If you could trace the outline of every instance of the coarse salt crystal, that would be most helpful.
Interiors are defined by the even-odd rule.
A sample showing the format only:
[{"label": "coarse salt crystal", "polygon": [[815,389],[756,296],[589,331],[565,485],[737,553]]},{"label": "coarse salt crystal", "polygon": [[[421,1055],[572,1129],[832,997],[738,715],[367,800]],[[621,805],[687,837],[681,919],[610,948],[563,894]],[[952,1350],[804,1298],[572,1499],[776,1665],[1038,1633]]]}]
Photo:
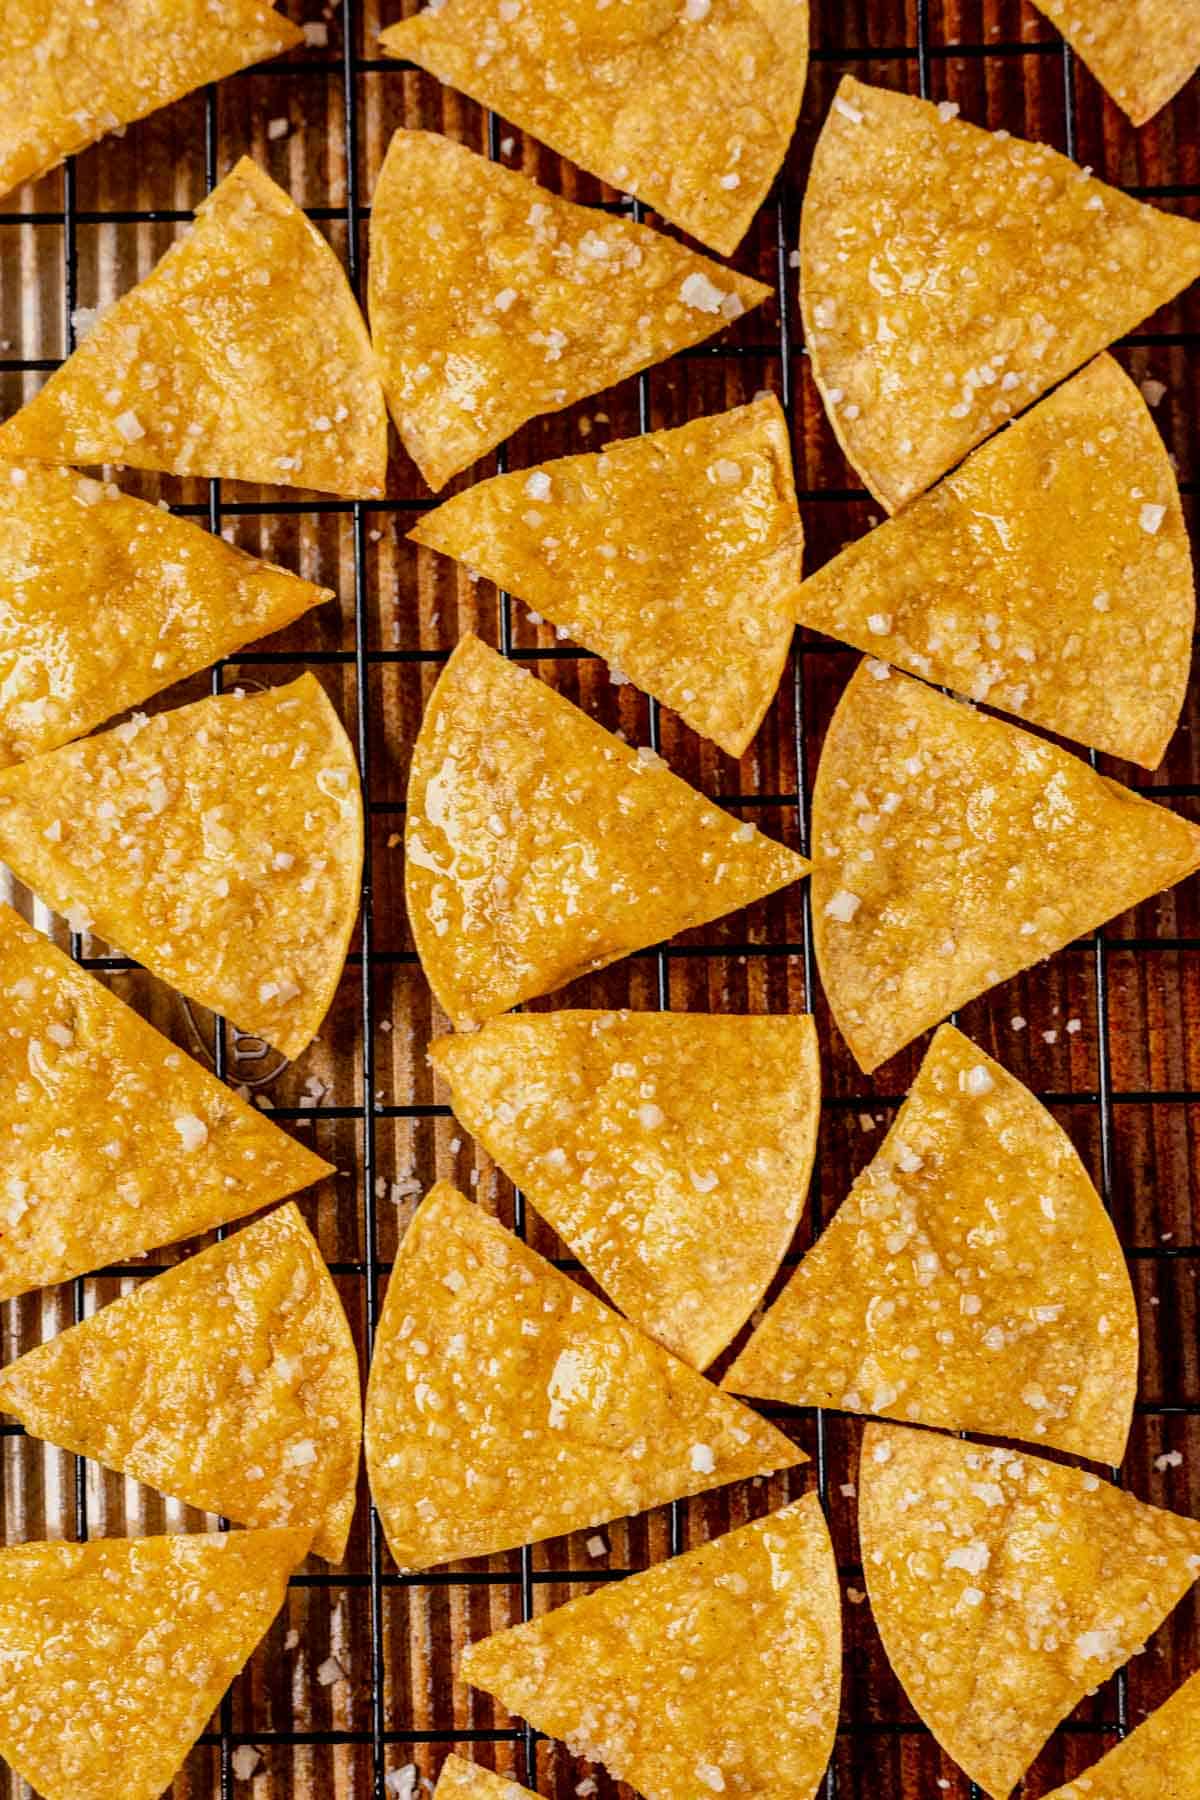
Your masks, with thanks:
[{"label": "coarse salt crystal", "polygon": [[545,500],[550,497],[551,489],[550,477],[543,471],[533,471],[528,476],[524,484],[524,492],[531,497],[538,500]]},{"label": "coarse salt crystal", "polygon": [[243,1744],[235,1747],[231,1759],[231,1764],[235,1777],[240,1780],[247,1780],[255,1773],[261,1762],[260,1752],[252,1745]]},{"label": "coarse salt crystal", "polygon": [[867,621],[868,629],[875,635],[887,635],[891,629],[891,616],[880,613],[874,613],[869,616]]},{"label": "coarse salt crystal", "polygon": [[684,0],[683,18],[689,22],[699,22],[708,17],[711,7],[711,0]]},{"label": "coarse salt crystal", "polygon": [[187,1113],[178,1115],[173,1120],[174,1127],[179,1136],[183,1150],[191,1152],[204,1146],[208,1138],[208,1129],[206,1123],[194,1114]]},{"label": "coarse salt crystal", "polygon": [[978,1064],[960,1073],[959,1084],[961,1091],[972,1095],[979,1096],[992,1091],[995,1082],[985,1066]]},{"label": "coarse salt crystal", "polygon": [[607,1555],[609,1550],[606,1540],[598,1533],[586,1539],[585,1548],[590,1558],[597,1560]]},{"label": "coarse salt crystal", "polygon": [[330,1656],[321,1663],[316,1672],[318,1681],[323,1686],[332,1686],[338,1681],[346,1679],[346,1672],[336,1657]]},{"label": "coarse salt crystal", "polygon": [[1150,503],[1145,503],[1140,507],[1139,518],[1139,523],[1143,531],[1152,536],[1157,533],[1165,516],[1166,508],[1164,504]]},{"label": "coarse salt crystal", "polygon": [[324,21],[305,21],[302,27],[307,47],[324,47],[328,44],[329,38],[328,26]]},{"label": "coarse salt crystal", "polygon": [[1162,1472],[1169,1468],[1175,1468],[1181,1466],[1184,1457],[1178,1450],[1171,1450],[1155,1457],[1154,1466],[1157,1471]]},{"label": "coarse salt crystal", "polygon": [[830,917],[840,922],[848,923],[852,921],[861,904],[860,897],[846,889],[839,889],[826,903],[824,909],[825,916]]},{"label": "coarse salt crystal", "polygon": [[940,122],[947,123],[958,117],[960,110],[958,103],[950,101],[942,101],[938,103],[937,110]]},{"label": "coarse salt crystal", "polygon": [[287,136],[290,129],[290,121],[285,117],[277,117],[268,121],[267,128],[267,137],[269,141],[277,141]]},{"label": "coarse salt crystal", "polygon": [[134,443],[146,435],[145,430],[137,416],[131,409],[127,409],[115,417],[113,422],[117,430],[126,443]]},{"label": "coarse salt crystal", "polygon": [[690,1461],[690,1467],[694,1472],[706,1474],[713,1473],[716,1467],[715,1459],[711,1446],[698,1442],[691,1446]]},{"label": "coarse salt crystal", "polygon": [[679,298],[686,305],[702,312],[715,314],[720,311],[727,296],[723,290],[719,288],[702,272],[693,272],[684,279],[679,290]]},{"label": "coarse salt crystal", "polygon": [[637,1110],[638,1121],[646,1130],[658,1130],[664,1122],[665,1116],[661,1108],[652,1102],[647,1102],[640,1105]]},{"label": "coarse salt crystal", "polygon": [[864,117],[863,112],[839,96],[834,101],[834,109],[843,117],[855,124],[862,124]]}]

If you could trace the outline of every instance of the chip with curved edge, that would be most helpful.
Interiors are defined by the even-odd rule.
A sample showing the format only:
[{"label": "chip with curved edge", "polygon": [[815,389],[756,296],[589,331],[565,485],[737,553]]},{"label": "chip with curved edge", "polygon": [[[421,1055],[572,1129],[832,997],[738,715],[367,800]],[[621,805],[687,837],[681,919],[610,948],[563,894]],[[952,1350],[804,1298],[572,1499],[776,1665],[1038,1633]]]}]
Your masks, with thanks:
[{"label": "chip with curved edge", "polygon": [[534,1793],[511,1779],[506,1778],[483,1766],[466,1760],[452,1753],[446,1759],[442,1766],[434,1793],[434,1800],[538,1800]]},{"label": "chip with curved edge", "polygon": [[98,5],[95,0],[5,0],[3,41],[0,45],[0,195],[53,169],[69,155],[194,90],[305,42],[302,29],[260,0],[232,0],[215,9],[209,0],[122,0]]},{"label": "chip with curved edge", "polygon": [[711,1792],[808,1800],[815,1794],[834,1745],[841,1690],[840,1596],[832,1545],[818,1498],[813,1495],[531,1621],[467,1646],[461,1660],[461,1675],[514,1711],[652,1800],[692,1800]]},{"label": "chip with curved edge", "polygon": [[376,187],[372,211],[369,304],[371,330],[390,409],[405,447],[434,491],[536,415],[557,411],[706,338],[771,294],[766,286],[682,246],[644,225],[574,203],[436,133],[399,129],[393,136]]},{"label": "chip with curved edge", "polygon": [[606,0],[498,0],[449,0],[392,25],[379,36],[382,49],[426,69],[621,191],[637,195],[668,220],[723,255],[733,255],[770,187],[795,129],[808,70],[808,0],[727,0],[682,6],[675,0],[625,0],[617,20]]},{"label": "chip with curved edge", "polygon": [[20,878],[78,930],[92,929],[190,997],[294,1058],[314,1037],[334,997],[358,911],[363,833],[361,794],[354,754],[342,724],[319,683],[309,673],[282,688],[212,697],[151,718],[138,714],[112,730],[0,771],[0,855]]},{"label": "chip with curved edge", "polygon": [[978,995],[1200,868],[1200,827],[1100,775],[1081,760],[1052,744],[870,661],[861,664],[842,696],[824,741],[813,801],[813,901],[815,946],[821,978],[833,1015],[862,1070],[869,1072],[929,1027]]},{"label": "chip with curved edge", "polygon": [[1049,148],[958,121],[953,103],[934,104],[843,78],[815,150],[801,223],[801,301],[813,372],[842,448],[871,491],[892,512],[919,493],[1010,417],[1174,297],[1200,275],[1200,223],[1160,211],[1092,178],[1087,171]]},{"label": "chip with curved edge", "polygon": [[358,1363],[349,1325],[326,1264],[297,1207],[291,1202],[143,1284],[0,1370],[0,1409],[19,1419],[28,1433],[122,1473],[201,1510],[253,1526],[307,1526],[313,1533],[312,1552],[334,1563],[342,1559],[354,1509],[361,1432]]},{"label": "chip with curved edge", "polygon": [[455,1114],[568,1244],[625,1316],[696,1369],[710,1365],[757,1305],[787,1251],[804,1208],[813,1162],[820,1103],[820,1070],[815,1025],[811,1015],[747,1016],[566,1010],[493,1019],[476,1033],[439,1038],[429,1047],[432,1064],[450,1083]]},{"label": "chip with curved edge", "polygon": [[410,922],[423,970],[437,998],[455,1025],[463,1029],[681,931],[721,917],[801,878],[810,868],[805,858],[724,813],[678,777],[649,749],[632,750],[551,688],[467,634],[455,648],[428,703],[411,764],[406,821],[406,892]]},{"label": "chip with curved edge", "polygon": [[1058,28],[1096,78],[1136,126],[1146,123],[1181,89],[1200,63],[1200,0],[1087,0],[1086,7],[1077,0],[1032,0],[1039,10]]},{"label": "chip with curved edge", "polygon": [[1147,1505],[1092,1473],[1004,1449],[899,1426],[870,1425],[864,1433],[859,1474],[859,1528],[864,1572],[874,1618],[890,1662],[912,1705],[948,1755],[995,1800],[1005,1800],[1059,1722],[1141,1647],[1198,1576],[1200,1569],[1200,1522]]},{"label": "chip with curved edge", "polygon": [[723,1389],[791,1404],[875,1413],[909,1422],[1029,1440],[1115,1466],[1124,1454],[1137,1389],[1138,1321],[1132,1286],[1116,1232],[1068,1136],[1031,1092],[952,1026],[941,1026],[885,1141],[723,1380]]},{"label": "chip with curved edge", "polygon": [[781,1433],[650,1340],[443,1182],[433,1188],[416,1211],[393,1265],[366,1390],[365,1447],[371,1491],[396,1563],[408,1570],[506,1550],[590,1527],[726,1483],[803,1463],[807,1457]]},{"label": "chip with curved edge", "polygon": [[749,404],[669,430],[610,444],[601,453],[574,455],[477,484],[423,516],[409,537],[453,556],[524,600],[733,756],[744,754],[775,694],[790,650],[803,553],[803,532],[796,502],[786,418],[773,394]]},{"label": "chip with curved edge", "polygon": [[0,1189],[0,1300],[63,1281],[109,1263],[128,1262],[161,1245],[189,1237],[268,1205],[333,1173],[332,1166],[296,1142],[163,1036],[7,906],[0,904],[0,1003],[6,1027],[0,1035],[0,1139],[6,1147]]},{"label": "chip with curved edge", "polygon": [[361,499],[384,494],[387,463],[387,422],[382,387],[363,320],[338,257],[298,206],[251,159],[244,157],[198,208],[193,229],[173,245],[147,277],[106,309],[88,335],[27,404],[0,427],[0,459],[126,466],[174,473],[309,488]]},{"label": "chip with curved edge", "polygon": [[55,748],[178,681],[293,622],[308,610],[334,597],[331,592],[229,545],[219,536],[74,470],[30,462],[0,467],[0,767]]},{"label": "chip with curved edge", "polygon": [[1105,354],[972,454],[957,470],[876,530],[847,547],[800,587],[795,610],[798,621],[969,697],[1151,769],[1160,763],[1184,702],[1191,660],[1195,597],[1190,550],[1176,476],[1136,384]]},{"label": "chip with curved edge", "polygon": [[0,1755],[47,1800],[156,1800],[169,1785],[230,1684],[254,1651],[284,1603],[289,1575],[305,1556],[310,1535],[303,1528],[24,1544],[0,1549],[0,1683],[6,1699],[0,1721]]},{"label": "chip with curved edge", "polygon": [[1194,1674],[1125,1738],[1085,1772],[1045,1796],[1045,1800],[1200,1800],[1200,1674]]}]

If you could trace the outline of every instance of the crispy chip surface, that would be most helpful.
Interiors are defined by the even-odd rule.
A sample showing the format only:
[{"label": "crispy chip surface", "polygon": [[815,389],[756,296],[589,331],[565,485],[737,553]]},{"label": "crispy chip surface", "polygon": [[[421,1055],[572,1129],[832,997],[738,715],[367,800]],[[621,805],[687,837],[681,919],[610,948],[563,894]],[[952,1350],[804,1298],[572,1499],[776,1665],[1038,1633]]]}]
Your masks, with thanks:
[{"label": "crispy chip surface", "polygon": [[217,9],[204,0],[32,0],[5,0],[0,58],[0,194],[55,167],[66,156],[191,91],[305,41],[300,28],[259,0],[233,0]]},{"label": "crispy chip surface", "polygon": [[368,309],[388,402],[405,447],[435,491],[535,415],[560,409],[708,337],[769,296],[769,288],[693,252],[647,227],[571,202],[439,135],[400,129],[393,138],[377,183],[372,211]]},{"label": "crispy chip surface", "polygon": [[775,396],[766,395],[745,406],[673,429],[609,445],[602,453],[571,456],[473,486],[424,517],[409,536],[459,559],[526,601],[734,756],[741,756],[761,724],[787,662],[801,572],[803,533],[796,501],[786,420]]},{"label": "crispy chip surface", "polygon": [[1051,149],[955,120],[951,109],[845,79],[841,82],[816,149],[803,207],[801,235],[802,307],[813,369],[834,429],[851,464],[890,511],[926,488],[1007,419],[1171,299],[1200,274],[1200,224],[1152,208],[1094,179]]},{"label": "crispy chip surface", "polygon": [[1045,1800],[1200,1800],[1200,1674],[1191,1676],[1174,1694],[1084,1774],[1047,1795]]},{"label": "crispy chip surface", "polygon": [[1138,1321],[1130,1279],[1112,1223],[1067,1135],[1030,1092],[952,1026],[939,1028],[910,1093],[879,1151],[721,1384],[728,1390],[791,1403],[876,1413],[917,1423],[1031,1440],[1114,1465],[1123,1457],[1137,1387]]},{"label": "crispy chip surface", "polygon": [[821,1099],[816,1029],[811,1017],[560,1011],[494,1019],[476,1033],[440,1038],[431,1047],[431,1061],[451,1085],[456,1114],[560,1234],[629,1320],[694,1367],[705,1368],[735,1335],[760,1299],[786,1252],[806,1202]]},{"label": "crispy chip surface", "polygon": [[368,1382],[365,1445],[372,1494],[396,1562],[406,1570],[496,1552],[596,1525],[751,1475],[764,1474],[808,1460],[788,1439],[657,1345],[515,1238],[446,1183],[436,1185],[414,1215],[391,1274]]},{"label": "crispy chip surface", "polygon": [[0,1408],[18,1418],[30,1433],[119,1471],[200,1509],[252,1526],[305,1526],[313,1533],[313,1552],[336,1563],[344,1553],[354,1507],[360,1436],[358,1364],[349,1325],[325,1263],[297,1208],[291,1203],[154,1278],[0,1371]]},{"label": "crispy chip surface", "polygon": [[600,0],[527,0],[514,12],[507,0],[451,0],[394,24],[380,35],[382,49],[413,62],[477,100],[618,189],[640,196],[665,218],[725,256],[736,250],[784,158],[797,118],[808,72],[808,0],[723,0],[720,5],[680,7],[675,0],[623,0],[618,13]]},{"label": "crispy chip surface", "polygon": [[145,469],[317,489],[358,498],[382,495],[386,478],[387,428],[382,388],[364,324],[337,256],[301,210],[253,161],[244,157],[197,210],[195,226],[166,253],[151,274],[107,309],[86,338],[31,401],[0,428],[0,458],[90,464],[112,463]]},{"label": "crispy chip surface", "polygon": [[799,621],[957,692],[1151,769],[1160,762],[1182,707],[1190,667],[1195,604],[1191,557],[1176,477],[1141,394],[1110,356],[1102,356],[968,458],[961,467],[874,532],[850,545],[801,587],[796,610]]},{"label": "crispy chip surface", "polygon": [[1136,126],[1145,123],[1179,91],[1200,62],[1200,0],[1086,0],[1033,0],[1035,4],[1065,36],[1093,74]]},{"label": "crispy chip surface", "polygon": [[206,1725],[230,1682],[247,1661],[283,1604],[289,1574],[306,1554],[309,1532],[292,1529],[15,1545],[0,1551],[0,1684],[6,1698],[0,1721],[0,1754],[48,1800],[158,1800]]},{"label": "crispy chip surface", "polygon": [[0,466],[0,767],[56,747],[187,676],[288,624],[332,594],[228,545],[219,536],[70,469],[25,463]]},{"label": "crispy chip surface", "polygon": [[286,686],[261,693],[212,697],[149,719],[139,715],[112,730],[0,772],[0,857],[58,912],[116,944],[187,996],[263,1037],[288,1057],[300,1054],[320,1026],[337,987],[358,908],[362,849],[362,808],[356,761],[343,727],[319,683],[309,673]]},{"label": "crispy chip surface", "polygon": [[863,663],[850,680],[828,730],[817,775],[813,808],[815,942],[823,985],[837,1023],[863,1070],[871,1071],[923,1031],[977,995],[1193,872],[1200,864],[1200,828],[1108,779],[1057,746],[982,714],[880,664]]},{"label": "crispy chip surface", "polygon": [[480,1765],[451,1753],[443,1763],[435,1791],[435,1800],[530,1800],[532,1791]]},{"label": "crispy chip surface", "polygon": [[411,764],[406,825],[406,890],[410,920],[422,966],[439,1002],[460,1029],[676,933],[720,917],[802,877],[810,868],[805,859],[724,813],[675,775],[650,750],[632,750],[561,696],[469,635],[460,640],[430,698]]},{"label": "crispy chip surface", "polygon": [[129,1261],[164,1243],[182,1239],[256,1210],[332,1173],[331,1166],[286,1135],[158,1032],[8,908],[0,904],[0,1007],[6,1026],[0,1037],[0,1139],[6,1147],[0,1191],[0,1299],[62,1281],[108,1263]]},{"label": "crispy chip surface", "polygon": [[1094,1474],[1009,1451],[895,1426],[869,1425],[864,1435],[859,1480],[859,1526],[867,1588],[887,1655],[911,1702],[947,1753],[995,1800],[1008,1796],[1060,1720],[1141,1647],[1192,1583],[1200,1566],[1200,1522],[1148,1506]]},{"label": "crispy chip surface", "polygon": [[460,1663],[462,1675],[545,1732],[567,1741],[575,1753],[603,1763],[616,1779],[630,1783],[648,1800],[692,1800],[712,1792],[786,1800],[812,1800],[834,1744],[841,1689],[840,1599],[832,1546],[817,1496],[812,1493],[792,1505],[536,1619],[468,1646]]}]

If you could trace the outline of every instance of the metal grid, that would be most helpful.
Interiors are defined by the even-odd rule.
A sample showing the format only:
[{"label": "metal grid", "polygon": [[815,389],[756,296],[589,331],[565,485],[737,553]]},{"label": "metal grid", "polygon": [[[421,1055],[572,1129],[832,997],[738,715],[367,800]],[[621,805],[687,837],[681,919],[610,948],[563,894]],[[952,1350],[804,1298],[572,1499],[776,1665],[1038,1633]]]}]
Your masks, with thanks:
[{"label": "metal grid", "polygon": [[[524,623],[510,599],[418,556],[400,606],[418,605],[414,641],[381,645],[381,538],[393,553],[409,513],[431,503],[402,471],[402,497],[367,503],[229,496],[219,484],[123,482],[233,534],[296,530],[300,552],[331,527],[350,610],[334,643],[302,629],[212,672],[213,692],[242,675],[270,681],[313,667],[353,717],[369,819],[360,940],[350,959],[327,1060],[332,1098],[312,1108],[286,1076],[268,1085],[275,1117],[351,1167],[336,1195],[305,1203],[367,1353],[401,1221],[384,1198],[410,1143],[420,1183],[467,1169],[451,1117],[417,1060],[434,1022],[402,927],[390,829],[403,811],[398,771],[424,697],[458,631],[439,625],[442,603],[604,718],[644,737],[694,782],[806,849],[814,755],[851,653],[801,633],[779,703],[741,768],[706,753],[639,695],[606,689],[600,664]],[[234,1688],[172,1791],[181,1796],[384,1795],[386,1774],[413,1759],[432,1775],[445,1745],[466,1746],[543,1793],[570,1794],[584,1772],[560,1750],[451,1683],[447,1655],[458,1643],[694,1543],[784,1499],[808,1481],[804,1470],[746,1495],[693,1501],[611,1531],[612,1564],[591,1567],[578,1538],[411,1579],[395,1573],[364,1497],[346,1569],[298,1574],[284,1619]],[[800,137],[739,263],[774,280],[782,299],[772,333],[757,314],[721,339],[624,385],[608,436],[644,430],[774,387],[791,422],[811,566],[868,525],[870,501],[832,447],[803,359],[790,263],[807,154],[841,72],[963,100],[964,115],[1091,155],[1099,173],[1169,207],[1200,212],[1196,87],[1135,141],[1047,26],[1017,0],[866,0],[814,3],[814,54]],[[1032,1086],[1074,1133],[1130,1250],[1145,1334],[1159,1279],[1171,1281],[1173,1333],[1154,1332],[1130,1460],[1139,1494],[1200,1513],[1200,1477],[1150,1470],[1157,1445],[1200,1443],[1200,1371],[1182,1336],[1194,1336],[1200,1079],[1187,1045],[1200,994],[1200,907],[1187,895],[1117,924],[969,1009],[962,1022]],[[883,1120],[903,1095],[919,1057],[896,1061],[884,1090],[865,1085],[840,1046],[816,988],[807,887],[720,927],[630,960],[552,1002],[740,1009],[816,1005],[828,1088],[806,1242],[878,1141],[859,1119]],[[342,244],[353,283],[361,288],[363,227],[388,106],[399,94],[405,123],[432,123],[507,160],[506,126],[375,54],[373,0],[341,0],[341,55],[301,55],[224,83],[326,90],[328,154],[340,164],[340,201],[306,208]],[[901,1800],[930,1793],[975,1794],[920,1727],[887,1669],[865,1607],[847,1606],[847,1681],[841,1730],[825,1794]],[[26,1535],[28,1495],[39,1495],[45,1532],[144,1529],[200,1520],[112,1502],[113,1479],[35,1444],[4,1427],[4,1520],[8,1536]],[[1038,1766],[1031,1793],[1069,1777],[1200,1661],[1195,1610],[1183,1603],[1150,1680],[1124,1673],[1076,1715]],[[148,231],[189,220],[192,206],[82,205],[76,164],[61,175],[61,205],[0,212],[0,227],[59,241],[64,354],[73,347],[85,231]],[[766,1409],[810,1451],[849,1589],[860,1579],[850,1497],[859,1425],[841,1415]],[[1121,346],[1135,373],[1162,357],[1181,385],[1172,398],[1186,507],[1192,509],[1195,316],[1180,308]],[[147,1274],[141,1263],[79,1281],[49,1306],[9,1303],[2,1318],[6,1358]],[[177,1035],[186,1025],[124,959],[73,939],[72,951]],[[561,1265],[579,1270],[480,1155],[479,1194]],[[223,141],[220,97],[210,90],[188,116],[200,128],[205,192],[245,143]],[[1186,743],[1149,787],[1193,812],[1200,785]],[[549,425],[517,435],[515,465],[586,445]],[[304,1673],[279,1679],[283,1629],[293,1616],[315,1639]],[[0,345],[0,381],[22,385],[61,359]],[[324,1699],[311,1670],[332,1644],[348,1667],[349,1701]],[[217,1020],[207,1041],[218,1073],[254,1078]],[[516,136],[530,172],[569,187],[576,177]],[[265,1757],[253,1785],[234,1779],[233,1749],[246,1741]],[[642,217],[640,206],[586,185],[577,196]],[[0,259],[0,309],[29,269]],[[1039,132],[1009,112],[1015,96],[1032,93]],[[1167,1171],[1175,1193],[1161,1211],[1150,1169]],[[1019,1040],[1003,1020],[1027,1012],[1031,1025]],[[339,1638],[329,1621],[339,1603],[352,1622]],[[131,154],[111,143],[88,159]],[[507,466],[504,449],[479,474]],[[1077,1006],[1085,1030],[1065,1032]]]}]

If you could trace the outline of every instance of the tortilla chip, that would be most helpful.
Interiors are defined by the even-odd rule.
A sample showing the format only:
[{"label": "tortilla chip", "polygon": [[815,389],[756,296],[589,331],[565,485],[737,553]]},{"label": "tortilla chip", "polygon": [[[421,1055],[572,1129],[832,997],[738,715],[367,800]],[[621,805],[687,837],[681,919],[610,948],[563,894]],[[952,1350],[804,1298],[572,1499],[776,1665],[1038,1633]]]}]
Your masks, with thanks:
[{"label": "tortilla chip", "polygon": [[367,1391],[365,1443],[371,1490],[396,1564],[408,1570],[505,1550],[590,1527],[746,1477],[768,1473],[808,1460],[788,1439],[651,1341],[514,1237],[446,1183],[438,1183],[415,1213],[393,1268],[375,1344]]},{"label": "tortilla chip", "polygon": [[792,1404],[868,1412],[928,1425],[1031,1440],[1115,1466],[1123,1456],[1137,1390],[1138,1319],[1129,1275],[1114,1228],[1068,1136],[1028,1090],[951,1026],[937,1031],[915,1083],[882,1146],[721,1384],[724,1389]]},{"label": "tortilla chip", "polygon": [[712,1792],[806,1800],[815,1794],[834,1744],[841,1689],[840,1595],[832,1547],[818,1498],[813,1494],[684,1554],[467,1647],[460,1673],[544,1732],[567,1741],[574,1753],[604,1763],[614,1778],[632,1785],[649,1800],[692,1800]]},{"label": "tortilla chip", "polygon": [[108,732],[53,751],[0,773],[0,859],[78,929],[93,929],[191,998],[295,1057],[315,1035],[334,996],[358,910],[362,844],[362,807],[355,758],[343,727],[319,683],[308,673],[286,686],[259,693],[215,696],[149,719],[139,714]]},{"label": "tortilla chip", "polygon": [[435,1800],[538,1800],[531,1790],[480,1765],[467,1761],[452,1753],[443,1764],[434,1793]]},{"label": "tortilla chip", "polygon": [[1194,1675],[1129,1735],[1082,1775],[1046,1796],[1046,1800],[1200,1800],[1200,1674]]},{"label": "tortilla chip", "polygon": [[746,406],[673,429],[609,445],[602,453],[568,457],[471,487],[423,518],[409,537],[455,557],[526,601],[735,757],[745,752],[776,692],[790,650],[804,535],[796,503],[786,419],[775,396],[765,395]]},{"label": "tortilla chip", "polygon": [[436,1039],[429,1052],[435,1067],[450,1083],[456,1115],[563,1238],[629,1320],[698,1369],[710,1364],[745,1322],[779,1267],[803,1211],[813,1162],[820,1101],[820,1069],[812,1016],[725,1017],[697,1014],[561,1011],[495,1019],[474,1034]]},{"label": "tortilla chip", "polygon": [[305,42],[302,29],[258,0],[237,0],[216,10],[207,0],[123,0],[119,6],[97,6],[87,0],[5,0],[3,41],[0,45],[0,195],[54,168],[69,155],[198,88]]},{"label": "tortilla chip", "polygon": [[410,768],[406,826],[406,892],[410,921],[421,964],[437,998],[456,1026],[465,1028],[681,931],[709,922],[800,879],[810,867],[804,858],[724,813],[675,775],[649,748],[631,749],[550,688],[467,634],[453,651],[427,707]]},{"label": "tortilla chip", "polygon": [[1158,766],[1180,715],[1189,675],[1195,608],[1191,557],[1176,477],[1140,392],[1110,357],[1104,355],[980,449],[932,491],[914,500],[898,517],[851,545],[801,587],[795,611],[800,622],[989,705],[1148,768]]},{"label": "tortilla chip", "polygon": [[130,1261],[163,1244],[195,1235],[281,1199],[333,1172],[330,1165],[293,1140],[177,1048],[5,905],[0,905],[0,1006],[6,1027],[0,1035],[0,1141],[5,1144],[4,1173],[0,1178],[0,1300],[68,1279],[109,1263]]},{"label": "tortilla chip", "polygon": [[0,1549],[0,1685],[6,1699],[0,1718],[0,1754],[48,1800],[159,1800],[235,1677],[249,1658],[284,1603],[289,1574],[305,1555],[309,1534],[301,1529],[27,1544]]},{"label": "tortilla chip", "polygon": [[848,684],[827,733],[817,776],[813,807],[815,944],[822,980],[834,1017],[862,1070],[869,1072],[929,1027],[976,996],[1200,868],[1200,828],[1104,777],[1057,746],[980,713],[878,663],[866,662]]},{"label": "tortilla chip", "polygon": [[636,194],[672,223],[727,257],[735,252],[783,161],[798,115],[808,71],[808,0],[724,0],[720,7],[680,7],[667,0],[640,0],[616,21],[592,0],[526,0],[516,11],[496,0],[451,0],[393,25],[379,36],[384,51],[414,62],[621,191]]},{"label": "tortilla chip", "polygon": [[955,120],[952,103],[936,105],[843,78],[817,146],[803,206],[801,236],[802,308],[813,370],[839,442],[868,487],[891,512],[921,492],[1010,417],[1167,302],[1200,275],[1200,224],[1150,207],[1101,182],[1053,150]]},{"label": "tortilla chip", "polygon": [[191,475],[318,489],[352,497],[377,497],[385,492],[387,425],[382,390],[365,327],[337,255],[300,209],[252,160],[244,157],[197,210],[194,228],[170,248],[150,275],[106,310],[85,339],[32,400],[0,428],[0,458],[125,466]]},{"label": "tortilla chip", "polygon": [[1085,7],[1076,0],[1034,0],[1034,4],[1061,32],[1093,74],[1135,125],[1143,125],[1183,87],[1200,62],[1200,0],[1089,0]]},{"label": "tortilla chip", "polygon": [[27,463],[0,467],[0,767],[56,747],[291,622],[333,594],[245,553],[187,521],[68,469]]},{"label": "tortilla chip", "polygon": [[859,1480],[859,1526],[864,1571],[875,1618],[887,1655],[913,1706],[944,1749],[986,1793],[1004,1800],[1059,1722],[1143,1645],[1200,1571],[1200,1523],[1144,1504],[1094,1474],[1014,1452],[896,1426],[869,1425],[864,1433]]},{"label": "tortilla chip", "polygon": [[372,214],[368,312],[389,406],[407,450],[435,491],[535,415],[561,409],[710,336],[771,294],[766,286],[686,249],[647,227],[567,200],[439,135],[400,129],[393,137],[376,186]]},{"label": "tortilla chip", "polygon": [[106,1465],[200,1509],[252,1526],[306,1525],[314,1533],[313,1552],[335,1563],[343,1556],[354,1508],[360,1437],[360,1398],[357,1359],[349,1325],[323,1258],[295,1204],[289,1204],[155,1278],[0,1371],[0,1409],[16,1417],[31,1434]]}]

